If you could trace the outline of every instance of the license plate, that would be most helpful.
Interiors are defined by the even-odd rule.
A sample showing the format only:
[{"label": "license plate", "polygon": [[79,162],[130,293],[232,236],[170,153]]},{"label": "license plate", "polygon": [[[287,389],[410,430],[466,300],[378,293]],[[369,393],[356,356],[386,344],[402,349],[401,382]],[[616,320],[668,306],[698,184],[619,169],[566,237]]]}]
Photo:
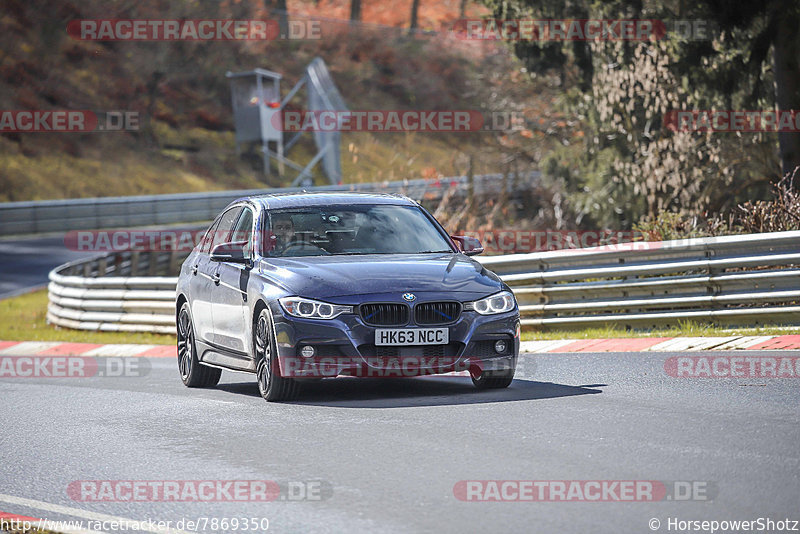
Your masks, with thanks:
[{"label": "license plate", "polygon": [[414,329],[376,329],[375,334],[375,345],[380,346],[399,346],[422,345],[441,345],[449,343],[449,328],[416,328]]}]

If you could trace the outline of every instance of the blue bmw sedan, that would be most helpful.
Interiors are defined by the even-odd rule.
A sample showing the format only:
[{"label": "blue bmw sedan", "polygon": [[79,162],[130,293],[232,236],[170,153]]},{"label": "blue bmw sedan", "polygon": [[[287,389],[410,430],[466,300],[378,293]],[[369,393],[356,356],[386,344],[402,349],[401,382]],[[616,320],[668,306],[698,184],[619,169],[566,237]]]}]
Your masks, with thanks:
[{"label": "blue bmw sedan", "polygon": [[342,376],[401,377],[466,371],[477,388],[506,388],[513,380],[519,349],[519,310],[512,292],[500,278],[470,257],[484,251],[476,238],[449,236],[435,218],[416,202],[404,196],[354,193],[265,194],[239,199],[223,210],[182,265],[176,295],[178,366],[183,383],[189,387],[212,387],[218,383],[222,369],[255,373],[260,394],[269,402],[294,398],[303,382]]}]

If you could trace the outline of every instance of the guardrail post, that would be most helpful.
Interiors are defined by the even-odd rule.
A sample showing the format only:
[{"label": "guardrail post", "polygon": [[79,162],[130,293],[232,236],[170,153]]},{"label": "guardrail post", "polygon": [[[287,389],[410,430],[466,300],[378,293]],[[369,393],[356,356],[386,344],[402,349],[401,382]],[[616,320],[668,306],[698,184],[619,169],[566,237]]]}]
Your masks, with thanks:
[{"label": "guardrail post", "polygon": [[176,248],[173,248],[170,252],[168,266],[168,270],[167,275],[175,275],[179,274],[180,266],[178,260],[178,253]]},{"label": "guardrail post", "polygon": [[474,156],[470,153],[469,159],[469,163],[467,175],[467,197],[468,205],[472,207],[473,203],[475,190],[474,162]]},{"label": "guardrail post", "polygon": [[158,254],[152,250],[149,254],[149,261],[148,272],[149,276],[157,276],[158,258]]},{"label": "guardrail post", "polygon": [[137,276],[139,272],[140,251],[131,251],[130,266],[130,276]]}]

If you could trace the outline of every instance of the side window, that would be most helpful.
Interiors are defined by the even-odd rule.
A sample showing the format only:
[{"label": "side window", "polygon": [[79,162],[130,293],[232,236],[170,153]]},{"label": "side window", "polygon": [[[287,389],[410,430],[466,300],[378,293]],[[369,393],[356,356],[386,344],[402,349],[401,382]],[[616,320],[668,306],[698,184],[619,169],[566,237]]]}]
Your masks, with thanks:
[{"label": "side window", "polygon": [[243,248],[245,258],[250,258],[252,249],[253,239],[253,232],[252,228],[253,224],[253,213],[251,209],[246,206],[239,217],[233,232],[230,238],[230,241],[238,242],[245,241],[247,243]]},{"label": "side window", "polygon": [[212,224],[204,236],[201,244],[200,251],[204,253],[210,253],[212,243],[214,234],[219,224],[219,218],[212,223]]},{"label": "side window", "polygon": [[242,206],[236,206],[224,212],[221,216],[218,224],[212,233],[212,241],[210,249],[213,251],[214,247],[226,242],[230,241],[229,237],[231,234],[235,223],[239,215],[242,210]]}]

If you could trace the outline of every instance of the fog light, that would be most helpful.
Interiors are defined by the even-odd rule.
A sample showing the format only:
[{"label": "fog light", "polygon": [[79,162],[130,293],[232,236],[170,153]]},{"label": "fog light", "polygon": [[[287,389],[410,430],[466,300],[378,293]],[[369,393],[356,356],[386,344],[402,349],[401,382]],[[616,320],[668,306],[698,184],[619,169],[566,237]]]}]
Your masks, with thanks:
[{"label": "fog light", "polygon": [[495,342],[494,348],[497,353],[501,354],[505,352],[507,348],[507,342],[504,340],[499,340]]},{"label": "fog light", "polygon": [[306,358],[309,358],[314,356],[315,352],[315,350],[313,346],[308,345],[301,348],[301,355]]}]

